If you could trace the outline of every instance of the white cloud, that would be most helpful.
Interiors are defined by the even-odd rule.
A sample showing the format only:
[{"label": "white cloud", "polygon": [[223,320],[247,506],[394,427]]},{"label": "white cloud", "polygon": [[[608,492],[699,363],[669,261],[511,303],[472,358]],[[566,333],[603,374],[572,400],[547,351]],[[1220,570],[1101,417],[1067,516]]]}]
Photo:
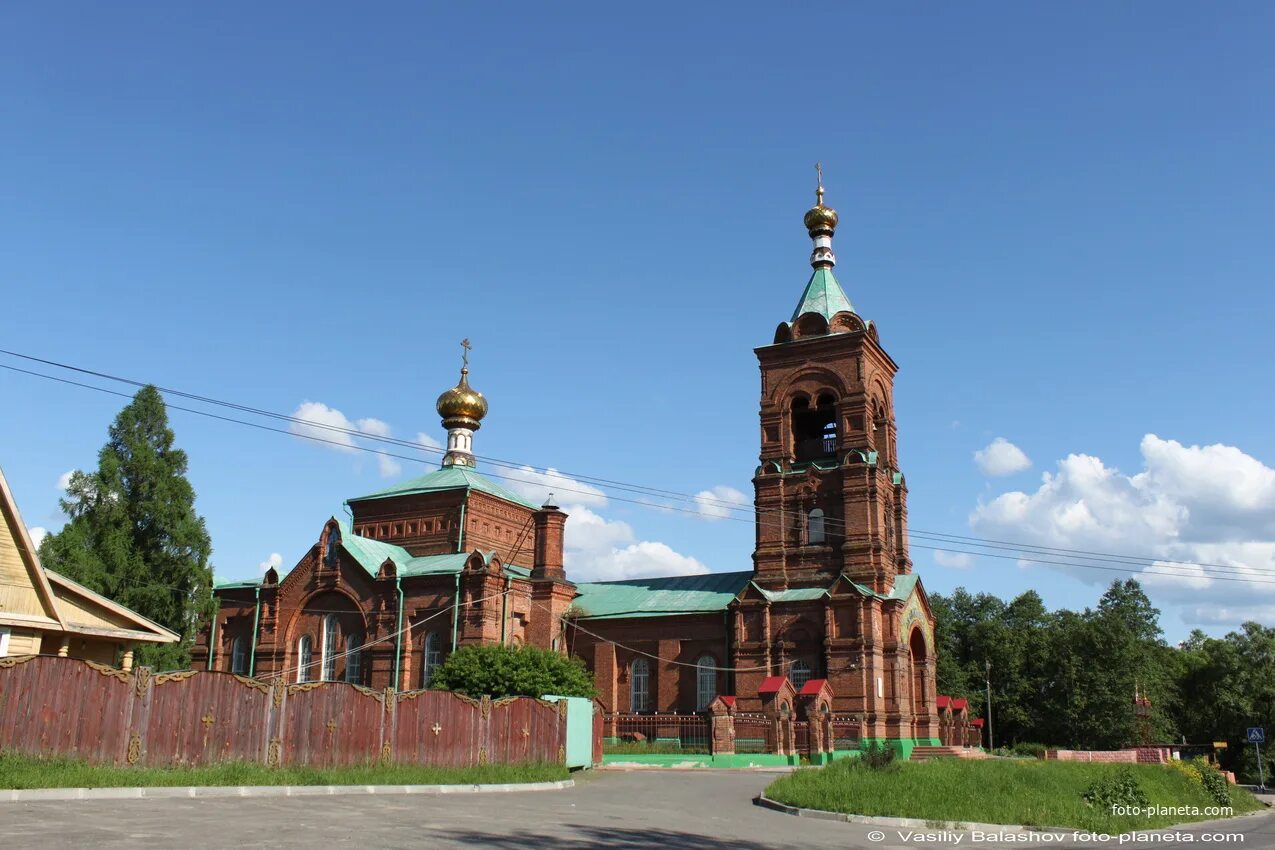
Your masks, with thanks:
[{"label": "white cloud", "polygon": [[431,435],[425,432],[418,432],[416,442],[425,447],[431,449],[442,449],[442,443]]},{"label": "white cloud", "polygon": [[516,468],[501,469],[498,474],[502,476],[501,481],[513,491],[536,504],[544,504],[551,492],[559,505],[581,505],[598,507],[607,505],[607,496],[601,489],[564,475],[551,467],[541,471],[528,465]]},{"label": "white cloud", "polygon": [[71,479],[77,470],[73,469],[67,471],[60,475],[57,481],[57,488],[61,491],[66,491],[70,485]]},{"label": "white cloud", "polygon": [[[387,423],[374,418],[364,418],[356,421],[357,430],[379,437],[392,437],[391,428]],[[379,471],[382,477],[393,477],[401,474],[401,466],[396,459],[385,454],[378,454],[377,458]],[[390,449],[387,444],[381,443],[375,447],[382,451],[389,451]]]},{"label": "white cloud", "polygon": [[567,567],[572,578],[579,581],[605,581],[662,576],[703,574],[709,572],[706,566],[694,558],[680,554],[661,542],[643,541],[620,548],[612,547],[609,551],[590,553],[568,552],[566,558]]},{"label": "white cloud", "polygon": [[738,512],[740,508],[745,508],[751,512],[752,506],[750,501],[746,495],[740,491],[725,485],[719,485],[707,490],[701,491],[694,496],[696,508],[702,518],[710,520],[718,520],[727,518],[734,515],[744,516]]},{"label": "white cloud", "polygon": [[564,565],[574,581],[602,581],[659,576],[701,574],[709,572],[708,568],[695,558],[680,554],[664,543],[655,541],[638,541],[631,526],[621,520],[608,520],[583,505],[567,505],[562,508],[569,514],[565,532]]},{"label": "white cloud", "polygon": [[[1064,549],[1108,553],[1156,560],[1148,565],[1129,564],[1157,605],[1176,608],[1187,624],[1234,625],[1250,616],[1267,618],[1275,607],[1275,470],[1231,445],[1187,446],[1149,434],[1140,443],[1144,469],[1129,476],[1092,456],[1074,453],[1058,462],[1056,472],[1046,472],[1035,492],[1010,491],[978,505],[970,517],[970,525],[980,536]],[[1103,584],[1120,577],[1120,572],[1069,565],[1052,567],[1089,582]],[[1076,554],[1060,553],[1030,557],[1119,568],[1125,564],[1087,560]]]},{"label": "white cloud", "polygon": [[[387,422],[371,417],[351,420],[339,410],[319,402],[305,401],[292,414],[292,418],[305,421],[291,423],[289,429],[293,434],[322,441],[324,445],[346,452],[353,452],[361,448],[370,448],[378,452],[394,452],[394,446],[374,440],[366,447],[349,431],[356,431],[377,437],[392,437],[392,428]],[[377,453],[378,471],[382,477],[394,477],[400,475],[403,468],[396,458]]]},{"label": "white cloud", "polygon": [[934,550],[933,555],[935,562],[939,565],[945,567],[961,569],[968,568],[972,562],[972,557],[969,553],[951,552],[944,550]]},{"label": "white cloud", "polygon": [[997,437],[987,446],[974,453],[974,461],[981,472],[988,477],[1000,477],[1010,475],[1030,468],[1032,464],[1027,455],[1015,445],[1002,437]]},{"label": "white cloud", "polygon": [[267,559],[259,564],[259,571],[263,574],[272,568],[278,570],[282,564],[283,559],[281,553],[271,553]]},{"label": "white cloud", "polygon": [[38,548],[43,540],[48,534],[48,530],[43,527],[35,526],[37,527],[30,527],[26,530],[31,539],[33,545]]}]

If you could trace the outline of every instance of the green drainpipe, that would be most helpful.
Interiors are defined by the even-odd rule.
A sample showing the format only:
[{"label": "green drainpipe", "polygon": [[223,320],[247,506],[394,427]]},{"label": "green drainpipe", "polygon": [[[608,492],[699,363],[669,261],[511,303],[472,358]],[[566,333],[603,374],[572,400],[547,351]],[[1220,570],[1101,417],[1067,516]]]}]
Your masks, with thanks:
[{"label": "green drainpipe", "polygon": [[211,672],[214,668],[215,657],[217,620],[219,615],[219,599],[214,595],[213,601],[215,607],[211,618],[209,642],[209,649],[207,665],[207,670]]},{"label": "green drainpipe", "polygon": [[463,543],[464,539],[464,527],[466,506],[466,502],[462,501],[460,509],[458,544],[457,553],[460,553],[464,551],[464,547]]},{"label": "green drainpipe", "polygon": [[455,582],[455,587],[453,599],[453,618],[452,641],[452,651],[455,652],[457,645],[458,620],[460,581],[460,573],[457,572]]},{"label": "green drainpipe", "polygon": [[506,575],[505,590],[502,596],[501,634],[501,645],[504,646],[506,642],[507,603],[511,581],[510,577]]},{"label": "green drainpipe", "polygon": [[260,585],[255,589],[256,603],[254,617],[254,622],[248,675],[251,679],[255,673],[255,656],[257,644],[258,630],[260,610]]},{"label": "green drainpipe", "polygon": [[398,623],[397,627],[398,631],[396,638],[396,651],[394,667],[394,688],[397,692],[401,685],[400,670],[402,647],[403,622],[404,608],[404,597],[401,585],[401,576],[396,576],[396,584],[399,600]]}]

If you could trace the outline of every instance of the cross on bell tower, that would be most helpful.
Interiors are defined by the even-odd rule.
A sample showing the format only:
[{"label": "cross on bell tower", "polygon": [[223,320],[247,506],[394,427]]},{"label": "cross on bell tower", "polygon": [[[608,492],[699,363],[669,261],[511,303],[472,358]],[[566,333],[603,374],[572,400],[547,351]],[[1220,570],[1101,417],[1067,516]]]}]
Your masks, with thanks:
[{"label": "cross on bell tower", "polygon": [[911,572],[906,539],[906,486],[897,461],[892,381],[898,367],[880,344],[876,327],[858,314],[833,273],[836,260],[831,244],[839,221],[837,211],[825,205],[821,166],[817,165],[816,203],[803,218],[813,245],[810,261],[813,270],[791,319],[778,325],[772,344],[756,349],[761,371],[761,463],[755,476],[756,514],[755,581],[768,589],[827,585],[841,573],[879,592],[889,592],[897,575]]}]

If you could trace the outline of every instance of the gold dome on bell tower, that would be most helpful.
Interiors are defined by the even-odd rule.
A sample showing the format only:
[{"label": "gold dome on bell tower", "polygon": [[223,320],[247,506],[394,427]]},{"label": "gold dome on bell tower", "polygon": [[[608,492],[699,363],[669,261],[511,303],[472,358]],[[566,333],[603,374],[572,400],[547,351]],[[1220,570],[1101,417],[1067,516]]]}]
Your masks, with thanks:
[{"label": "gold dome on bell tower", "polygon": [[812,239],[821,234],[832,235],[838,223],[839,219],[837,212],[823,203],[824,189],[822,182],[822,176],[821,165],[817,163],[816,166],[818,178],[816,191],[817,199],[816,205],[807,211],[804,217],[804,223]]}]

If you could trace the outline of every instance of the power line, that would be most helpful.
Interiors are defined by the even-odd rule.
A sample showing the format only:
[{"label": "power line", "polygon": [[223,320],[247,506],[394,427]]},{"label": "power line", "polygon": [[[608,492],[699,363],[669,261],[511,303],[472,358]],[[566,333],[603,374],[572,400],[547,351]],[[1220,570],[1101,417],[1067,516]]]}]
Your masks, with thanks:
[{"label": "power line", "polygon": [[[990,540],[910,528],[909,536],[940,542],[952,542],[952,546],[937,547],[912,544],[918,547],[992,557],[991,553],[954,548],[959,545],[1034,553],[1068,555],[1086,560],[1128,564],[1142,569],[1113,571],[1194,577],[1201,575],[1226,581],[1215,573],[1275,575],[1273,570],[1170,559],[1131,556]],[[601,483],[629,492],[712,504],[728,511],[754,511],[757,519],[727,515],[721,518],[744,522],[762,522],[761,515],[778,515],[780,525],[793,513],[780,509],[765,509],[714,497],[704,497],[560,471],[553,475],[545,476]],[[435,453],[443,450],[395,438],[313,421],[178,390],[156,387],[162,392],[310,427]],[[421,459],[339,440],[334,440],[217,414],[209,411],[169,404],[173,409],[262,430],[413,462]],[[80,373],[137,386],[147,386],[139,381],[1,349],[0,353]],[[1,368],[28,375],[126,398],[129,394],[0,363]],[[704,512],[670,505],[654,505],[648,501],[603,494],[617,501],[702,516]],[[479,456],[488,462],[505,467],[536,470],[530,465],[488,457]],[[556,491],[593,497],[596,493],[554,484]],[[526,484],[525,478],[488,472],[490,477]],[[825,517],[825,525],[844,528],[847,523],[834,517]],[[1113,569],[1088,564],[1055,562],[1061,565],[1099,569]],[[1172,572],[1176,567],[1199,567],[1200,571]],[[1027,556],[1015,560],[1035,561]],[[1240,578],[1231,580],[1256,581]]]}]

